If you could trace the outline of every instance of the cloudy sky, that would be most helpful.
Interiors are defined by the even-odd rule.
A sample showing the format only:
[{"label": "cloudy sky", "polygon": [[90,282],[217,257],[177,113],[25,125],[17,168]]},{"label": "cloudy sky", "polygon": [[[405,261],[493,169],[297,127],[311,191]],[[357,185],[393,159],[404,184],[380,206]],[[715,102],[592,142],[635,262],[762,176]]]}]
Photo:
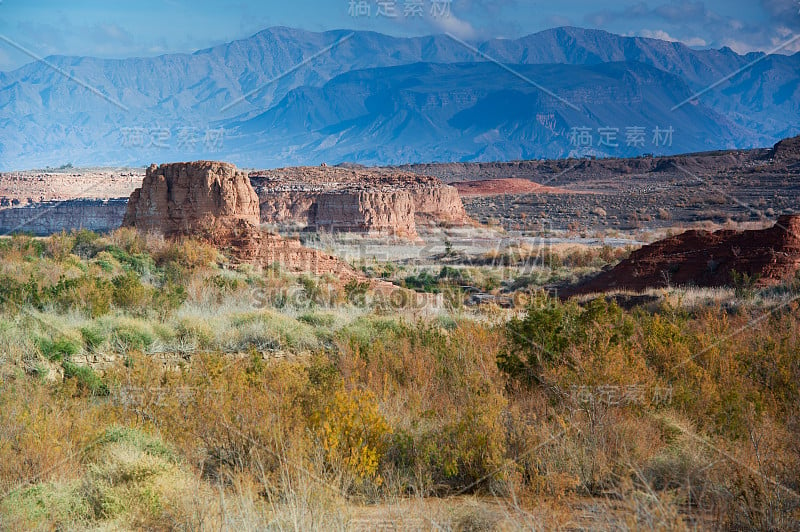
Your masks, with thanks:
[{"label": "cloudy sky", "polygon": [[[396,35],[414,35],[449,32],[470,40],[498,37],[516,37],[553,27],[567,25],[602,29],[625,35],[636,35],[681,41],[695,47],[730,47],[741,53],[757,50],[768,51],[790,40],[800,29],[800,0],[680,0],[676,2],[619,0],[600,2],[589,1],[473,0],[274,0],[249,1],[203,0],[0,0],[0,70],[10,70],[31,61],[32,57],[56,54],[125,57],[192,51],[250,35],[266,27],[280,25],[315,30],[348,28],[370,30]],[[780,51],[787,54],[800,51],[799,39]]]}]

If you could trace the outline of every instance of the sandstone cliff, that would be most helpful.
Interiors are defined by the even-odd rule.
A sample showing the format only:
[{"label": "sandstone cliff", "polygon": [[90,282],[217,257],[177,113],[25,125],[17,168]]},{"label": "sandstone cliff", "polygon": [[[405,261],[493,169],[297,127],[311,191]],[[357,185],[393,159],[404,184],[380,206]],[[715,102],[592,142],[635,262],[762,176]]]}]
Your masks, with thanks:
[{"label": "sandstone cliff", "polygon": [[158,232],[170,237],[191,236],[205,240],[227,253],[236,261],[248,262],[266,266],[277,263],[290,272],[309,272],[319,275],[330,273],[345,281],[359,276],[350,267],[333,256],[302,246],[297,240],[288,240],[259,229],[259,200],[246,174],[227,163],[201,161],[190,163],[175,163],[149,167],[141,188],[134,191],[130,198],[123,225],[145,232]]},{"label": "sandstone cliff", "polygon": [[657,288],[673,285],[688,285],[702,287],[734,286],[734,274],[750,276],[757,286],[767,286],[776,284],[794,276],[800,267],[800,215],[780,216],[775,226],[761,230],[737,231],[726,230],[714,232],[692,230],[654,243],[637,250],[626,260],[582,284],[562,292],[566,298],[572,295],[619,290],[640,291],[649,288]]},{"label": "sandstone cliff", "polygon": [[332,232],[355,232],[376,235],[389,234],[405,238],[412,238],[417,236],[415,224],[415,204],[410,193],[402,190],[370,191],[353,190],[324,193],[317,196],[314,223],[315,228]]},{"label": "sandstone cliff", "polygon": [[250,175],[261,202],[261,222],[286,227],[297,226],[343,232],[355,232],[376,235],[391,235],[407,238],[416,238],[418,226],[434,224],[463,225],[472,223],[465,211],[457,190],[432,177],[386,169],[311,167],[302,167],[262,171]]},{"label": "sandstone cliff", "polygon": [[141,187],[132,193],[122,226],[133,226],[142,231],[156,231],[169,236],[212,232],[228,225],[235,226],[241,221],[257,226],[260,220],[260,208],[258,198],[245,173],[238,170],[232,164],[208,161],[200,161],[189,163],[175,163],[149,167]]},{"label": "sandstone cliff", "polygon": [[414,216],[416,224],[431,224],[464,225],[470,221],[466,213],[457,189],[451,186],[443,184],[430,178],[430,180],[422,183],[415,183],[408,187],[414,203]]}]

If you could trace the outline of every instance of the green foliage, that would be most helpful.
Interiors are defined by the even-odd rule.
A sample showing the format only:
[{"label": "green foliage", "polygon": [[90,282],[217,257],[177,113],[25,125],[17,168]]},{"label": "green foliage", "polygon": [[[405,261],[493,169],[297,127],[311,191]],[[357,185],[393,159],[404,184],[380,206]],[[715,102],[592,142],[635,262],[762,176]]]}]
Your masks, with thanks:
[{"label": "green foliage", "polygon": [[84,311],[91,317],[101,316],[109,312],[112,298],[111,283],[101,278],[84,275],[69,279],[62,276],[56,284],[42,291],[42,302],[50,302],[62,311],[74,310]]},{"label": "green foliage", "polygon": [[541,382],[543,372],[567,361],[568,349],[593,349],[602,335],[602,346],[607,349],[630,343],[635,327],[633,322],[616,303],[599,298],[591,301],[583,308],[573,302],[563,303],[545,293],[538,293],[532,300],[523,318],[512,318],[505,326],[507,348],[498,356],[498,365],[505,372],[528,383]]},{"label": "green foliage", "polygon": [[72,340],[62,337],[56,338],[55,340],[44,337],[39,337],[34,341],[41,355],[51,361],[57,361],[68,360],[71,356],[76,354],[80,351],[80,347]]},{"label": "green foliage", "polygon": [[73,240],[73,246],[71,252],[76,255],[86,259],[92,258],[102,251],[105,246],[100,240],[100,235],[91,231],[83,229],[73,232],[72,234]]},{"label": "green foliage", "polygon": [[155,337],[151,329],[143,323],[133,320],[125,320],[120,322],[112,324],[110,337],[113,347],[119,351],[124,353],[130,351],[144,351],[155,341]]},{"label": "green foliage", "polygon": [[748,300],[754,298],[757,283],[760,277],[759,275],[751,276],[746,273],[740,273],[735,270],[731,270],[730,274],[732,283],[734,286],[736,298],[739,298]]},{"label": "green foliage", "polygon": [[108,386],[91,368],[84,366],[80,366],[67,361],[62,364],[65,379],[76,379],[78,389],[94,396],[107,396],[109,392]]},{"label": "green foliage", "polygon": [[143,253],[133,253],[123,250],[118,247],[112,245],[105,250],[121,264],[125,269],[142,275],[150,273],[156,269],[154,260],[149,254]]},{"label": "green foliage", "polygon": [[369,282],[361,282],[356,279],[351,279],[345,286],[345,293],[347,301],[354,304],[361,304],[364,302],[369,286]]},{"label": "green foliage", "polygon": [[187,300],[188,296],[186,289],[180,284],[169,283],[152,294],[152,307],[157,310],[162,317],[166,316],[168,313],[177,309]]},{"label": "green foliage", "polygon": [[42,297],[38,281],[32,275],[27,282],[19,282],[14,278],[4,274],[0,278],[0,304],[5,309],[11,310],[16,309],[20,306],[32,306],[38,308],[42,305]]},{"label": "green foliage", "polygon": [[130,271],[124,274],[115,277],[112,281],[113,288],[112,297],[113,304],[118,308],[127,309],[139,309],[148,307],[151,297],[151,289],[143,285],[138,275],[134,271]]},{"label": "green foliage", "polygon": [[423,271],[416,275],[407,276],[403,283],[404,287],[420,292],[431,293],[439,293],[441,290],[439,282],[439,278],[426,271]]},{"label": "green foliage", "polygon": [[107,338],[105,333],[98,326],[85,326],[80,329],[81,336],[87,349],[94,350],[104,343]]},{"label": "green foliage", "polygon": [[106,428],[101,436],[98,438],[97,445],[101,446],[113,443],[124,443],[130,445],[140,451],[165,460],[169,462],[178,463],[178,458],[174,449],[160,439],[150,435],[140,430],[118,425],[113,425]]},{"label": "green foliage", "polygon": [[302,322],[315,327],[322,327],[329,328],[335,323],[335,315],[328,313],[307,313],[297,317],[298,321]]}]

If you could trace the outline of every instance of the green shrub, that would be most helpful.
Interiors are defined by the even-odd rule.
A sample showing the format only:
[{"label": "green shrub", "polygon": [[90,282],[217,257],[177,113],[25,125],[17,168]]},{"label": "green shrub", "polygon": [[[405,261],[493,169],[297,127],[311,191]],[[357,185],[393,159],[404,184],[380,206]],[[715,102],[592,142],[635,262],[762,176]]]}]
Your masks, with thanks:
[{"label": "green shrub", "polygon": [[109,392],[107,385],[90,367],[77,365],[67,361],[62,364],[64,371],[64,379],[76,379],[78,388],[93,396],[106,396]]},{"label": "green shrub", "polygon": [[115,246],[110,246],[105,250],[118,261],[122,265],[124,269],[135,272],[141,275],[147,274],[155,270],[155,263],[153,259],[150,255],[143,253],[130,253]]},{"label": "green shrub", "polygon": [[422,272],[417,275],[408,276],[404,280],[404,287],[417,291],[429,293],[439,293],[440,291],[439,279],[428,272]]},{"label": "green shrub", "polygon": [[542,373],[562,364],[569,348],[582,349],[591,354],[598,346],[597,337],[603,337],[602,348],[607,350],[630,342],[635,330],[633,321],[615,302],[607,302],[602,297],[591,301],[583,308],[573,302],[563,303],[542,292],[534,297],[523,318],[512,318],[505,326],[507,345],[498,357],[498,366],[508,374],[530,384],[541,381]]},{"label": "green shrub", "polygon": [[106,339],[105,333],[98,327],[91,326],[81,327],[80,331],[84,344],[89,350],[93,350],[99,347]]},{"label": "green shrub", "polygon": [[100,235],[88,230],[83,229],[76,231],[71,235],[73,239],[73,244],[71,252],[76,255],[83,258],[92,258],[100,252],[105,247],[100,240]]},{"label": "green shrub", "polygon": [[84,275],[80,277],[68,279],[63,277],[54,285],[43,291],[43,297],[63,312],[71,310],[85,311],[92,317],[98,317],[108,313],[110,309],[112,294],[111,283],[101,278]]},{"label": "green shrub", "polygon": [[356,279],[353,279],[345,285],[345,295],[347,301],[353,304],[363,304],[366,295],[369,288],[369,282],[360,282]]},{"label": "green shrub", "polygon": [[302,322],[315,327],[323,327],[330,328],[335,322],[335,315],[328,313],[307,313],[297,317],[298,321]]},{"label": "green shrub", "polygon": [[443,266],[440,271],[439,275],[439,279],[455,284],[470,284],[473,282],[469,275],[462,270],[448,266]]},{"label": "green shrub", "polygon": [[0,275],[0,304],[4,309],[15,310],[19,307],[29,305],[40,309],[42,302],[42,297],[38,281],[36,281],[32,274],[28,282],[20,282],[8,275]]},{"label": "green shrub", "polygon": [[115,277],[112,281],[113,286],[112,301],[117,308],[126,309],[140,309],[149,305],[151,297],[151,290],[147,287],[143,285],[138,275],[133,272],[129,272]]},{"label": "green shrub", "polygon": [[153,333],[145,324],[132,320],[125,320],[120,323],[113,324],[111,331],[111,341],[114,347],[121,352],[136,351],[143,351],[153,344],[155,340]]},{"label": "green shrub", "polygon": [[80,351],[80,347],[73,341],[67,338],[62,337],[52,340],[44,337],[40,337],[35,340],[35,344],[42,355],[50,361],[59,361],[67,359]]},{"label": "green shrub", "polygon": [[125,443],[144,453],[163,459],[169,462],[176,463],[179,461],[174,449],[165,443],[160,439],[139,430],[123,426],[111,426],[106,428],[104,433],[98,440],[97,445],[104,445],[114,443]]},{"label": "green shrub", "polygon": [[181,285],[174,284],[170,283],[160,289],[155,291],[152,296],[152,305],[154,309],[158,311],[162,317],[181,306],[186,300],[188,296],[185,288]]}]

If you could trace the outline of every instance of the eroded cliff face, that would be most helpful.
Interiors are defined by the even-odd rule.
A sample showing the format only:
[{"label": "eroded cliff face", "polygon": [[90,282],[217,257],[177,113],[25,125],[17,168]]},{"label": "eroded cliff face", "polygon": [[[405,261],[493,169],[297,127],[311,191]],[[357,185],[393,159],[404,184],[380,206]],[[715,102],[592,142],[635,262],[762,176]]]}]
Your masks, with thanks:
[{"label": "eroded cliff face", "polygon": [[261,222],[289,228],[298,226],[318,230],[365,233],[371,235],[390,235],[405,238],[417,238],[418,226],[439,224],[464,225],[472,223],[465,211],[457,190],[432,177],[385,169],[316,168],[302,167],[263,171],[250,175],[261,202]]},{"label": "eroded cliff face", "polygon": [[217,231],[224,227],[237,225],[242,221],[257,227],[260,222],[260,207],[258,197],[249,182],[248,176],[231,164],[211,161],[164,164],[160,166],[153,165],[148,168],[141,187],[131,194],[122,226],[134,227],[143,232],[156,231],[168,236],[187,235]]},{"label": "eroded cliff face", "polygon": [[17,232],[26,232],[41,236],[46,236],[65,231],[85,229],[97,232],[108,232],[119,228],[126,211],[126,198],[108,200],[86,199],[33,203],[28,206],[0,209],[0,234],[9,234]]},{"label": "eroded cliff face", "polygon": [[780,217],[774,226],[761,230],[738,231],[726,230],[714,232],[692,230],[648,245],[632,253],[630,257],[610,270],[601,273],[583,284],[563,292],[563,296],[620,290],[640,291],[650,288],[685,285],[704,287],[734,286],[734,276],[748,275],[759,286],[770,286],[793,277],[800,268],[800,215],[786,215]]},{"label": "eroded cliff face", "polygon": [[411,193],[414,203],[416,219],[417,223],[439,223],[455,225],[466,225],[470,223],[457,189],[451,186],[439,183],[435,186],[415,186],[411,188]]},{"label": "eroded cliff face", "polygon": [[175,163],[149,167],[140,188],[131,195],[123,224],[143,232],[157,232],[169,237],[190,236],[205,240],[228,254],[236,261],[268,266],[277,263],[286,270],[294,272],[310,272],[318,275],[331,274],[344,281],[358,277],[357,273],[334,256],[302,246],[298,241],[285,239],[260,229],[259,199],[246,174],[227,163],[201,161],[189,163]]},{"label": "eroded cliff face", "polygon": [[415,222],[415,204],[410,193],[403,190],[377,191],[343,191],[319,194],[316,199],[315,219],[313,223],[317,230],[325,230],[331,232],[353,232],[380,235],[388,234],[404,238],[413,238],[417,236]]}]

